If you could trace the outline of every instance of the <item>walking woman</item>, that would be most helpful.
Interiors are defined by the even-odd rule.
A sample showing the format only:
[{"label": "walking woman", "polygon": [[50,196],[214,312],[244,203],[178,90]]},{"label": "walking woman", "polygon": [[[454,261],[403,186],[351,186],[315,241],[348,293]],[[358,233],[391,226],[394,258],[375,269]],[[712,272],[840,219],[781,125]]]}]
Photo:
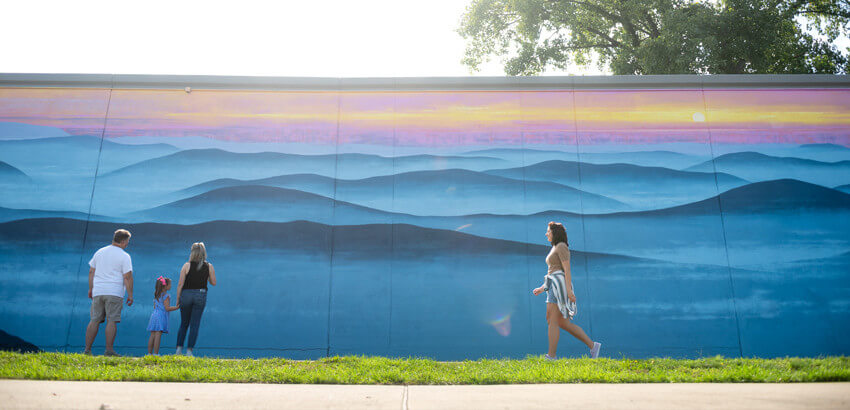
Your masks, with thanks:
[{"label": "walking woman", "polygon": [[548,325],[549,350],[545,357],[548,361],[555,359],[561,329],[565,330],[588,346],[591,358],[597,358],[601,347],[601,343],[593,342],[580,327],[571,322],[572,318],[576,312],[576,299],[571,281],[570,254],[565,228],[561,223],[549,222],[546,236],[553,247],[545,258],[548,269],[543,285],[533,290],[535,296],[547,291],[547,300],[546,318]]},{"label": "walking woman", "polygon": [[197,340],[201,317],[206,304],[207,292],[207,283],[215,287],[216,283],[215,268],[206,261],[206,251],[203,241],[192,244],[189,260],[181,269],[179,282],[177,290],[177,299],[180,305],[181,321],[177,337],[177,345],[176,354],[181,354],[183,348],[187,330],[189,330],[189,337],[187,355],[192,356],[194,347]]}]

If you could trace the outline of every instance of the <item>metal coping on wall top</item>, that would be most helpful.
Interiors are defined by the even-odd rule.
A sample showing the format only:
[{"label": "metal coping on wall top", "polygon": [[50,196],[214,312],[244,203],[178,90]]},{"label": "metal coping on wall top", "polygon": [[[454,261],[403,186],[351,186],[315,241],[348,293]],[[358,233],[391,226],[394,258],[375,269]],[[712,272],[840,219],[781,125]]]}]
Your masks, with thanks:
[{"label": "metal coping on wall top", "polygon": [[192,90],[295,91],[437,91],[446,90],[465,91],[555,90],[606,89],[689,89],[712,88],[850,88],[850,78],[845,75],[656,75],[634,76],[555,76],[533,77],[418,77],[396,78],[331,78],[283,77],[142,75],[106,74],[30,74],[0,73],[0,88],[79,88]]}]

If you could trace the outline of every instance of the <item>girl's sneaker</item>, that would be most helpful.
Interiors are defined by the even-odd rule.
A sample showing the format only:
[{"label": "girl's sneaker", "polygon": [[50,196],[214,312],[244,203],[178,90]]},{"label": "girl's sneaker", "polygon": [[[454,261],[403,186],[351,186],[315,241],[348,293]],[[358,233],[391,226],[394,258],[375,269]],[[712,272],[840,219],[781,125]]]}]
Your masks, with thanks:
[{"label": "girl's sneaker", "polygon": [[544,360],[549,361],[551,361],[558,360],[554,357],[552,357],[548,355],[548,353],[544,355]]},{"label": "girl's sneaker", "polygon": [[599,352],[601,348],[601,343],[595,342],[594,343],[594,344],[590,351],[590,355],[592,359],[594,359],[598,358]]}]

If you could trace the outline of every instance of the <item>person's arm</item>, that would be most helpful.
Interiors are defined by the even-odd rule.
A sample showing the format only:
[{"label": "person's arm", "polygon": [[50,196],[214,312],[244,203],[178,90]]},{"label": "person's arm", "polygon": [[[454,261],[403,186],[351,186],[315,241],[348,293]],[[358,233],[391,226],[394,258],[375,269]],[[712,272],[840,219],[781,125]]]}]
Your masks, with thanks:
[{"label": "person's arm", "polygon": [[91,300],[93,298],[92,294],[93,290],[93,280],[95,272],[95,268],[94,267],[90,267],[88,285],[89,285],[88,290],[88,296]]},{"label": "person's arm", "polygon": [[133,295],[133,289],[134,283],[133,279],[132,270],[124,274],[124,283],[127,293],[127,305],[132,306],[134,300]]},{"label": "person's arm", "polygon": [[539,287],[534,289],[532,294],[536,296],[547,290],[547,287],[548,275],[544,277],[544,283]]},{"label": "person's arm", "polygon": [[570,253],[566,245],[560,244],[556,248],[557,254],[561,262],[562,268],[564,272],[565,278],[565,283],[570,287],[567,291],[567,297],[571,302],[575,302],[576,298],[574,292],[572,288],[571,273],[570,260]]},{"label": "person's arm", "polygon": [[170,306],[170,296],[167,296],[164,301],[164,307],[166,311],[173,311],[179,309],[179,306],[177,305],[173,306]]},{"label": "person's arm", "polygon": [[182,289],[184,285],[186,275],[188,271],[189,263],[185,263],[181,269],[180,276],[177,289],[177,299],[176,299],[179,306],[181,295]]},{"label": "person's arm", "polygon": [[209,282],[212,286],[216,286],[217,280],[216,282],[215,270],[212,264],[208,262],[209,268],[209,276],[208,280]]}]

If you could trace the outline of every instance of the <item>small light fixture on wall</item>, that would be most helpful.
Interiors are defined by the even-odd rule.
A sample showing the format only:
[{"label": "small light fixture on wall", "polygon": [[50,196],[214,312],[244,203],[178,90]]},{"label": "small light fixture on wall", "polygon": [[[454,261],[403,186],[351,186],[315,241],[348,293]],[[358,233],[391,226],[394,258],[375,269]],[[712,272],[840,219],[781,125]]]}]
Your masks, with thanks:
[{"label": "small light fixture on wall", "polygon": [[191,87],[188,87],[188,86],[184,88],[185,92],[187,93],[191,93]]}]

